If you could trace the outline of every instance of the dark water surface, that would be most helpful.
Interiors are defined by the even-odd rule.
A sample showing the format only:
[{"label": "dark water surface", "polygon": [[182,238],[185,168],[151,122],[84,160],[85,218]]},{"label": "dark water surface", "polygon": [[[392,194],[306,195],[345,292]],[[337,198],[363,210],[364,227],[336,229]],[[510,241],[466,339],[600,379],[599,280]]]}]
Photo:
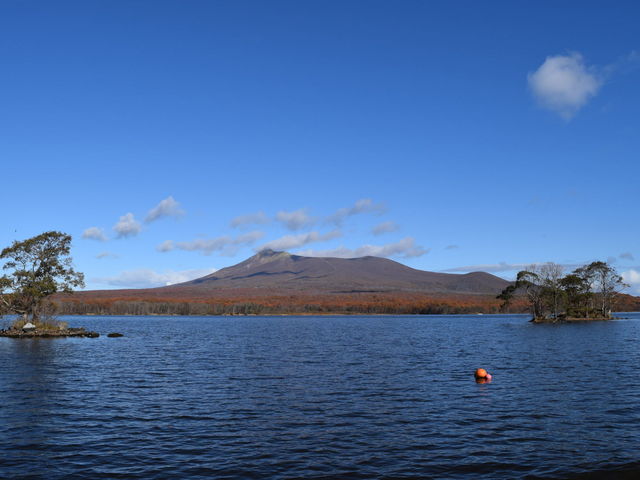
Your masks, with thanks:
[{"label": "dark water surface", "polygon": [[[531,325],[526,316],[302,317],[185,318],[179,317],[68,317],[69,323],[101,332],[101,338],[23,340],[0,338],[0,478],[366,478],[640,478],[640,314],[624,314],[626,321],[564,325]],[[494,375],[492,384],[476,385],[471,374],[476,367],[484,367]],[[124,333],[124,338],[105,338],[111,330]]]}]

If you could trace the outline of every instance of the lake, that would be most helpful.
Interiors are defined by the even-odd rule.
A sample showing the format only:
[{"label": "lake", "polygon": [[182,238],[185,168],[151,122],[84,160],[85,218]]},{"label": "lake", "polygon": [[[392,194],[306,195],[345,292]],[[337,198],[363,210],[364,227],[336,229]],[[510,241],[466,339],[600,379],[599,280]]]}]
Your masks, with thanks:
[{"label": "lake", "polygon": [[[350,479],[395,478],[507,479],[524,478],[640,478],[640,314],[634,312],[622,320],[564,325],[532,325],[526,315],[325,317],[65,317],[71,326],[82,326],[102,333],[99,339],[76,338],[27,340],[0,338],[0,439],[0,478],[92,479],[238,478],[346,478]],[[472,372],[481,366],[493,374],[492,384],[476,384]],[[106,338],[107,332],[123,332],[123,338]]]}]

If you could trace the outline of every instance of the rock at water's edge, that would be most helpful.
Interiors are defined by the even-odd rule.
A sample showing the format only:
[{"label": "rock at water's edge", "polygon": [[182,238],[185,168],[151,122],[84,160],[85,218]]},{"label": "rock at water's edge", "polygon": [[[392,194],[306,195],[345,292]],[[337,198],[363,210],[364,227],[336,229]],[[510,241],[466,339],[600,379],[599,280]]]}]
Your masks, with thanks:
[{"label": "rock at water's edge", "polygon": [[0,337],[19,338],[47,338],[70,337],[76,337],[95,338],[99,337],[99,333],[85,330],[84,328],[70,328],[59,330],[39,330],[35,329],[26,331],[22,329],[9,328],[9,329],[0,330]]}]

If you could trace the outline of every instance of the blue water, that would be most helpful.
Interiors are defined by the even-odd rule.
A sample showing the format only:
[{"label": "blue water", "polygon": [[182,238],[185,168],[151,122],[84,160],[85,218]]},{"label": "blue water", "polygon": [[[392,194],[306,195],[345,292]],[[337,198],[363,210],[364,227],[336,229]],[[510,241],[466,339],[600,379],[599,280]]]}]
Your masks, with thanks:
[{"label": "blue water", "polygon": [[[527,316],[294,317],[67,317],[71,326],[83,326],[101,333],[100,339],[0,339],[0,478],[145,478],[493,478],[583,478],[640,477],[640,314],[624,314],[627,319],[612,322],[563,325],[531,325]],[[491,384],[475,384],[472,373],[476,367],[486,367],[494,376]],[[124,338],[106,338],[111,330],[123,333]]]}]

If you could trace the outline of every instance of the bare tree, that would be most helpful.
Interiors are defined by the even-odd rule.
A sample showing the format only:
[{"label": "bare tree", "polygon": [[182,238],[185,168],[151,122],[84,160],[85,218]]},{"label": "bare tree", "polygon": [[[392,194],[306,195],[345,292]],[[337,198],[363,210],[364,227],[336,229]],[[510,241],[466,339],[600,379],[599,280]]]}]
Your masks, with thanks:
[{"label": "bare tree", "polygon": [[592,284],[599,298],[599,304],[600,314],[603,318],[607,318],[611,316],[612,307],[616,297],[624,288],[629,287],[624,282],[622,277],[618,274],[614,267],[605,262],[600,261],[596,261],[585,267],[592,282]]},{"label": "bare tree", "polygon": [[561,285],[561,281],[563,273],[563,267],[552,262],[548,262],[541,265],[538,270],[538,275],[541,281],[544,290],[543,294],[549,301],[549,306],[554,319],[558,318],[563,291]]}]

